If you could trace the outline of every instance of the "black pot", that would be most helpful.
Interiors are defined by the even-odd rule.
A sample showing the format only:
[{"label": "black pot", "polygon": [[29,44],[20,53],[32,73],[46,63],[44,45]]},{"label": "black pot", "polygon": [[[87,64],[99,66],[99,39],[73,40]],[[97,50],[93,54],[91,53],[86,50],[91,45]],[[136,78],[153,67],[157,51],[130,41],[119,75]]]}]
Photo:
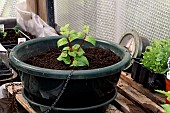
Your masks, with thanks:
[{"label": "black pot", "polygon": [[149,70],[142,65],[140,63],[141,67],[140,69],[139,73],[140,71],[139,76],[139,81],[138,82],[144,86],[142,87],[147,87],[148,81],[150,70]]},{"label": "black pot", "polygon": [[[129,65],[130,61],[130,54],[124,48],[117,44],[106,41],[105,40],[97,39],[96,45],[97,47],[108,48],[113,51],[123,59],[121,61],[113,65],[102,68],[97,69],[85,70],[74,70],[73,74],[70,79],[64,92],[58,101],[55,107],[57,108],[59,107],[65,109],[69,109],[71,113],[71,111],[78,108],[84,112],[83,110],[90,108],[90,106],[103,105],[103,107],[108,104],[109,101],[113,99],[116,92],[115,88],[119,78],[121,70],[125,68]],[[24,63],[25,60],[31,56],[37,55],[43,52],[43,53],[49,50],[49,48],[57,48],[56,41],[62,37],[60,36],[58,37],[50,37],[35,39],[26,42],[13,48],[9,56],[9,60],[11,65],[18,71],[24,85],[24,90],[29,93],[29,98],[33,100],[33,104],[37,107],[36,103],[40,103],[41,105],[50,106],[56,100],[57,96],[62,89],[69,74],[70,74],[71,70],[57,70],[42,68],[34,66]],[[89,47],[89,43],[85,43],[84,46]],[[80,42],[82,40],[76,40]],[[46,109],[46,107],[43,108]],[[97,109],[97,107],[94,108]]]},{"label": "black pot", "polygon": [[[93,105],[88,107],[70,108],[55,107],[49,112],[52,113],[57,113],[55,112],[60,113],[105,113],[107,108],[108,108],[108,104],[110,103],[116,98],[117,94],[116,92],[113,96],[112,94],[112,98],[105,102],[104,103],[96,104]],[[23,90],[22,93],[23,96],[34,110],[38,113],[42,113],[42,111],[45,111],[50,108],[50,106],[46,104],[39,103],[34,101],[26,90]],[[74,101],[71,103],[74,104]]]},{"label": "black pot", "polygon": [[139,82],[139,77],[141,66],[140,62],[140,58],[133,58],[134,61],[133,62],[132,66],[131,77],[132,77],[134,81]]},{"label": "black pot", "polygon": [[12,77],[12,70],[6,66],[3,62],[0,62],[0,80],[5,79],[11,77]]},{"label": "black pot", "polygon": [[148,80],[148,87],[150,91],[155,92],[155,90],[166,90],[165,77],[164,76],[166,75],[156,73],[150,72]]},{"label": "black pot", "polygon": [[12,69],[7,67],[3,62],[0,62],[0,85],[10,82],[15,81],[17,77],[17,75],[14,71],[12,74]]}]

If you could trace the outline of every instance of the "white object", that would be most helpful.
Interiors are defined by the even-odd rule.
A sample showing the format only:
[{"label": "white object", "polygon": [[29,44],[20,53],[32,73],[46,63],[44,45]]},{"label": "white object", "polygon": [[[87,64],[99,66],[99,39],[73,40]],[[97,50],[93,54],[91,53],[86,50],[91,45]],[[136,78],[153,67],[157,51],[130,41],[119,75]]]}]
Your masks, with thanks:
[{"label": "white object", "polygon": [[27,6],[25,1],[23,2],[18,3],[16,7],[17,11],[17,18],[16,16],[17,22],[22,29],[29,32],[37,37],[55,36],[57,36],[57,34],[54,28],[51,27],[46,23],[37,15],[34,13],[27,11]]},{"label": "white object", "polygon": [[0,31],[3,32],[4,32],[4,24],[0,24]]},{"label": "white object", "polygon": [[18,38],[18,44],[21,44],[26,41],[26,38]]}]

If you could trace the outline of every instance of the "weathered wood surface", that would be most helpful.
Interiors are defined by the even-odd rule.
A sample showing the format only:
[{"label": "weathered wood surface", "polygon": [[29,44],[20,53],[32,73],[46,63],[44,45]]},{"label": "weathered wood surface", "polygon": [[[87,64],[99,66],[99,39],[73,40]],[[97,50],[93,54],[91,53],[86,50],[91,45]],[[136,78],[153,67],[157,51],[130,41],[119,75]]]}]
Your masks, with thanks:
[{"label": "weathered wood surface", "polygon": [[38,3],[37,5],[38,1],[39,0],[26,0],[27,8],[27,9],[29,12],[33,12],[33,13],[37,14],[37,7]]},{"label": "weathered wood surface", "polygon": [[125,81],[132,87],[137,90],[141,93],[145,95],[153,101],[158,104],[162,104],[165,103],[165,98],[164,100],[165,96],[164,95],[157,93],[150,92],[149,90],[145,88],[140,84],[132,80],[134,79],[131,78],[131,74],[130,73],[122,72],[120,76],[121,79]]},{"label": "weathered wood surface", "polygon": [[118,92],[126,97],[127,99],[136,104],[136,106],[140,106],[144,111],[145,109],[145,112],[150,113],[165,113],[164,109],[162,108],[157,104],[150,99],[148,98],[137,90],[131,87],[131,86],[121,79],[119,79],[118,87],[116,88],[118,88]]},{"label": "weathered wood surface", "polygon": [[27,10],[36,14],[40,16],[40,18],[46,22],[47,23],[48,23],[47,20],[47,11],[46,2],[47,4],[46,0],[26,0],[27,6]]},{"label": "weathered wood surface", "polygon": [[[31,107],[29,104],[24,98],[21,93],[21,92],[18,94],[16,94],[16,99],[26,110],[30,113],[36,113]],[[14,86],[14,90],[21,89],[23,88],[21,85],[19,86]],[[8,90],[12,95],[13,93],[12,86],[9,86],[8,89]]]},{"label": "weathered wood surface", "polygon": [[[106,113],[165,113],[164,109],[160,107],[160,104],[164,102],[164,96],[160,94],[156,93],[152,93],[148,90],[147,89],[142,87],[142,86],[131,79],[129,74],[122,72],[122,73],[117,86],[118,93],[116,99],[111,103],[106,111]],[[23,98],[22,94],[17,94],[16,97],[17,101],[30,113],[36,113],[30,106],[27,101]],[[12,88],[10,87],[9,86],[8,90],[12,95]],[[17,88],[22,88],[22,86],[15,86],[15,90]],[[151,96],[148,96],[149,95]]]}]

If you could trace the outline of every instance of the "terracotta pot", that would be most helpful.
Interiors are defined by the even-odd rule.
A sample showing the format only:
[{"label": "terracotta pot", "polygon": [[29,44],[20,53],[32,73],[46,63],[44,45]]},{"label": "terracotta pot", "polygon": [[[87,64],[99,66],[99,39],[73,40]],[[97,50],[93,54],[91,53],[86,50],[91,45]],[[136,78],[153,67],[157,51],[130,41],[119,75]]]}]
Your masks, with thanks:
[{"label": "terracotta pot", "polygon": [[[170,91],[170,80],[167,79],[167,77],[165,77],[166,89],[166,91]],[[166,98],[166,104],[170,104],[170,103]]]}]

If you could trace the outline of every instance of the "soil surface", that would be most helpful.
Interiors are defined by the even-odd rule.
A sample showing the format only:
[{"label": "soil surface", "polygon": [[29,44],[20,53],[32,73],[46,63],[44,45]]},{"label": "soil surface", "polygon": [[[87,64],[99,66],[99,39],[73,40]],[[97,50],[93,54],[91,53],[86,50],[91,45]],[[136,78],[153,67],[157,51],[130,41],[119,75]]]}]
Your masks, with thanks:
[{"label": "soil surface", "polygon": [[30,58],[26,61],[25,62],[32,65],[44,68],[54,69],[61,70],[72,70],[70,69],[79,70],[84,70],[100,68],[112,65],[120,61],[121,59],[120,57],[115,54],[115,53],[110,50],[108,50],[100,48],[86,48],[85,50],[84,48],[85,54],[89,62],[90,66],[76,67],[71,67],[68,65],[64,64],[64,62],[58,61],[57,58],[60,54],[61,53],[59,49],[52,49],[45,54],[43,54],[33,57]]},{"label": "soil surface", "polygon": [[[18,38],[19,38],[25,37],[22,33],[16,34],[14,30],[12,29],[5,29],[5,32],[7,32],[7,35],[4,39],[3,36],[0,35],[0,43],[8,44],[15,43],[17,44],[18,42]],[[26,35],[30,37],[32,39],[37,37],[28,32],[24,31],[23,31]],[[28,40],[30,39],[25,39]]]}]

